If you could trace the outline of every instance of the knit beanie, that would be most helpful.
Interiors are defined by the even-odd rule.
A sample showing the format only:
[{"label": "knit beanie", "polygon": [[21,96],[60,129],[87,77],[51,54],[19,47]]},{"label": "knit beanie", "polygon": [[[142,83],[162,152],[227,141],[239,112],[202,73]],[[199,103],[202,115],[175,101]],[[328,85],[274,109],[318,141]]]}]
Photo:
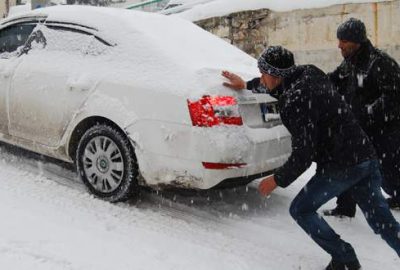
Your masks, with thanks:
[{"label": "knit beanie", "polygon": [[277,77],[288,77],[291,73],[295,67],[294,56],[293,58],[293,53],[286,49],[280,46],[270,46],[262,53],[258,60],[258,67],[262,73],[265,73]]},{"label": "knit beanie", "polygon": [[337,38],[340,40],[346,40],[352,42],[361,44],[367,41],[366,28],[363,22],[362,21],[355,18],[350,18],[339,26],[337,30]]}]

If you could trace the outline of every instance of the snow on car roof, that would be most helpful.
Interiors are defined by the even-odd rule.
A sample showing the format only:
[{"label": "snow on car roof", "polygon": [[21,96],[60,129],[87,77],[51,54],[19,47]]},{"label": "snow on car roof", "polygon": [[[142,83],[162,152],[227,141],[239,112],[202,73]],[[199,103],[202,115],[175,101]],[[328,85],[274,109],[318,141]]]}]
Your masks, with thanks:
[{"label": "snow on car roof", "polygon": [[159,79],[164,88],[176,88],[175,92],[198,94],[210,84],[220,87],[222,80],[220,76],[221,70],[228,69],[247,76],[246,80],[259,74],[255,59],[221,39],[202,29],[189,21],[180,18],[137,11],[111,8],[80,6],[54,6],[33,11],[20,15],[20,17],[46,15],[47,21],[64,22],[92,27],[98,30],[99,35],[111,44],[117,44],[113,49],[113,55],[110,64],[114,61],[114,68],[117,64],[119,69],[123,68],[131,74],[141,74],[134,79],[141,80],[143,84],[154,79]]}]

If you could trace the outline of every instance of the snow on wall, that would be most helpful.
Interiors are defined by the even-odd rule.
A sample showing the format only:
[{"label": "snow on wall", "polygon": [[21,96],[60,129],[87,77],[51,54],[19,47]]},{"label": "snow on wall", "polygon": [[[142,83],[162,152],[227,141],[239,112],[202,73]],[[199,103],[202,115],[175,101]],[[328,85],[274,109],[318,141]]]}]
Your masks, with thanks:
[{"label": "snow on wall", "polygon": [[374,45],[387,52],[398,61],[400,60],[400,19],[398,15],[400,11],[400,0],[375,3],[336,5],[323,8],[305,9],[283,12],[270,11],[266,9],[234,13],[224,17],[217,17],[195,22],[200,26],[257,58],[267,45],[282,45],[293,51],[295,55],[296,62],[300,64],[311,63],[316,65],[326,71],[331,71],[343,60],[337,47],[336,29],[343,21],[351,17],[359,18],[366,24],[368,37]]},{"label": "snow on wall", "polygon": [[[382,2],[386,0],[295,0],[297,1],[289,0],[272,1],[264,0],[214,0],[214,1],[207,3],[196,5],[191,9],[175,15],[192,21],[196,21],[214,17],[224,16],[231,13],[249,10],[268,9],[281,12],[299,9],[306,9],[326,7],[338,4],[360,3],[377,2]],[[184,2],[195,1],[197,0],[187,0]]]}]

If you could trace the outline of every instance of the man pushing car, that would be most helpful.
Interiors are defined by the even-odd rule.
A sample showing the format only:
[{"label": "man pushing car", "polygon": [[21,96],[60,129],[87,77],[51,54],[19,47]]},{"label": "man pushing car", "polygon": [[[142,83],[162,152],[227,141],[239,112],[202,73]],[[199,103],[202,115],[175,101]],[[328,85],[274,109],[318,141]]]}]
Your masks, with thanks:
[{"label": "man pushing car", "polygon": [[290,214],[303,229],[318,245],[331,255],[332,259],[326,269],[330,270],[343,269],[362,269],[352,246],[343,240],[335,232],[316,211],[324,204],[333,198],[346,191],[351,192],[358,205],[362,210],[371,228],[383,238],[397,253],[400,258],[400,225],[394,218],[380,189],[382,179],[375,151],[368,137],[360,127],[348,106],[334,88],[328,77],[323,71],[312,65],[296,66],[291,52],[279,46],[272,46],[267,48],[258,61],[261,77],[246,84],[240,77],[227,71],[223,71],[222,75],[229,81],[223,84],[235,90],[247,88],[251,90],[257,88],[260,84],[266,87],[271,95],[278,100],[278,107],[282,122],[292,136],[292,153],[287,162],[272,175],[262,180],[259,186],[259,190],[262,195],[268,195],[278,186],[285,188],[293,182],[310,166],[313,161],[317,163],[317,172],[295,198],[290,207]]}]

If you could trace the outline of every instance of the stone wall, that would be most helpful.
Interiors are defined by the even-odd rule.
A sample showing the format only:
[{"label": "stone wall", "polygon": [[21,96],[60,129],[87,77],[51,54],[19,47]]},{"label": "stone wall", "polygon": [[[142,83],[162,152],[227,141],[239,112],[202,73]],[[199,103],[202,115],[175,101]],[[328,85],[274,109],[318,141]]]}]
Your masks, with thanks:
[{"label": "stone wall", "polygon": [[334,69],[342,59],[337,45],[336,32],[337,26],[342,22],[351,17],[355,17],[364,21],[367,28],[368,36],[374,45],[386,51],[400,62],[400,0],[395,0],[377,3],[351,4],[337,5],[325,8],[300,10],[285,12],[275,12],[268,10],[247,11],[232,14],[228,16],[208,19],[196,22],[199,26],[224,39],[248,53],[256,57],[269,45],[281,45],[295,52],[296,61],[301,64],[312,63],[327,71]]},{"label": "stone wall", "polygon": [[5,18],[8,12],[8,8],[11,6],[16,5],[16,0],[0,0],[0,19]]}]

